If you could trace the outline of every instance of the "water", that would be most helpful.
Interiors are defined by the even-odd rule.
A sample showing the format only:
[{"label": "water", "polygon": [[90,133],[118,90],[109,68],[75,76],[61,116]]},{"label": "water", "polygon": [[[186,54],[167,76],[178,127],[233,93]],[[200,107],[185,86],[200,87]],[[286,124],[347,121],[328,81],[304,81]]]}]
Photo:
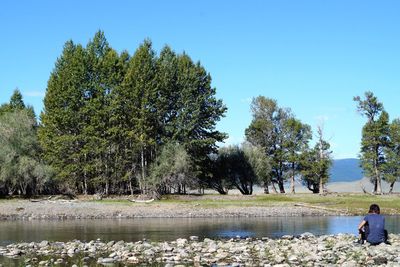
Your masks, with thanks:
[{"label": "water", "polygon": [[[70,241],[76,239],[84,241],[94,240],[99,238],[105,241],[117,240],[134,241],[142,240],[144,238],[154,241],[170,241],[179,238],[187,238],[192,235],[197,235],[202,239],[206,237],[215,239],[238,237],[270,237],[275,238],[285,235],[298,235],[305,232],[310,232],[316,235],[344,233],[356,234],[358,224],[363,218],[359,216],[348,216],[344,217],[332,216],[318,217],[278,217],[256,218],[178,218],[168,219],[162,218],[140,219],[70,220],[58,221],[40,221],[36,220],[28,221],[0,221],[0,245],[5,245],[17,242],[26,242],[47,240],[52,241]],[[386,229],[391,233],[400,233],[400,216],[386,216]],[[5,257],[0,257],[0,263],[4,266],[25,266],[25,258],[10,259]],[[65,258],[66,262],[63,266],[70,266],[74,264],[82,266],[82,256],[77,256],[73,258]],[[85,264],[91,267],[99,266],[94,259],[90,259]],[[158,267],[165,265],[151,264],[146,266]],[[127,266],[116,263],[114,267]],[[39,256],[39,260],[48,259]]]},{"label": "water", "polygon": [[[78,220],[50,221],[37,220],[27,221],[0,221],[0,245],[6,245],[10,243],[40,241],[44,240],[53,241],[68,241],[76,239],[83,241],[89,241],[99,238],[104,241],[118,240],[135,241],[146,239],[153,241],[170,241],[179,238],[187,238],[192,235],[196,235],[201,238],[206,238],[256,237],[279,237],[285,235],[298,235],[305,232],[310,232],[316,235],[344,233],[356,234],[358,224],[363,218],[359,216],[321,216],[317,217],[278,217],[256,218],[173,218],[169,219],[163,218],[129,219]],[[386,227],[389,233],[400,233],[400,216],[386,216]]]}]

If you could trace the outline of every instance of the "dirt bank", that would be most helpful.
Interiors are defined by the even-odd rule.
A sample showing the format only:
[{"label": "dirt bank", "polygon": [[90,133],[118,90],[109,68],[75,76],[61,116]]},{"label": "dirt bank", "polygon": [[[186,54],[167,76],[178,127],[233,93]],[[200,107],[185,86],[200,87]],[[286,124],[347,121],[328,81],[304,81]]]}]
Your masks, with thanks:
[{"label": "dirt bank", "polygon": [[[292,203],[282,204],[283,203],[259,205],[259,202],[253,206],[247,203],[245,206],[238,204],[226,205],[218,205],[206,204],[184,200],[184,202],[156,201],[149,203],[134,203],[127,200],[112,200],[94,201],[78,199],[70,201],[64,200],[42,200],[37,202],[33,202],[29,200],[4,200],[0,201],[0,219],[52,219],[109,218],[155,218],[194,217],[257,217],[280,216],[300,216],[323,215],[339,215],[333,210],[326,210],[303,206],[298,206]],[[214,199],[215,203],[218,203],[218,199]]]}]

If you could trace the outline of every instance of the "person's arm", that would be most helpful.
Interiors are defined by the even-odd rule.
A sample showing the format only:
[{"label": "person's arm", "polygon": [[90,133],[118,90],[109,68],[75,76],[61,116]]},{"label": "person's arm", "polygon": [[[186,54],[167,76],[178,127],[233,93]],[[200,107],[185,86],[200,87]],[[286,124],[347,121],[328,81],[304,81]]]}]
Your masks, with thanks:
[{"label": "person's arm", "polygon": [[360,230],[364,227],[367,222],[364,220],[359,224],[358,229],[359,230]]}]

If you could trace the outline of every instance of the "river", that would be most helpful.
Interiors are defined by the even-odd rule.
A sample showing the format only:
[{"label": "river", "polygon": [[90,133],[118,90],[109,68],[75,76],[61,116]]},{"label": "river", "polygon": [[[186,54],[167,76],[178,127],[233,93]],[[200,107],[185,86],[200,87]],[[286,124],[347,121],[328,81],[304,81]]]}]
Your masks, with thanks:
[{"label": "river", "polygon": [[[180,238],[187,238],[194,235],[204,238],[258,237],[279,237],[285,235],[298,235],[305,232],[310,232],[316,235],[344,233],[356,234],[357,226],[363,217],[358,216],[320,216],[318,217],[277,217],[255,218],[180,218],[112,219],[92,220],[88,219],[76,220],[35,220],[27,221],[21,220],[0,222],[0,245],[6,245],[10,243],[40,241],[44,240],[53,241],[68,241],[76,239],[84,241],[94,240],[99,238],[104,241],[115,240],[136,241],[144,239],[155,241],[168,241]],[[400,216],[386,216],[386,227],[389,232],[400,233]]]}]

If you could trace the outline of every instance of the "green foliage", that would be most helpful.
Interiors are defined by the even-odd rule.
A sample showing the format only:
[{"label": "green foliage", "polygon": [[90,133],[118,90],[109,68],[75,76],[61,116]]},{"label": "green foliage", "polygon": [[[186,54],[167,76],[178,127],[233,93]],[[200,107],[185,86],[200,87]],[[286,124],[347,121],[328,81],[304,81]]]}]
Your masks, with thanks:
[{"label": "green foliage", "polygon": [[52,176],[52,170],[41,162],[39,155],[40,151],[36,133],[36,122],[29,110],[24,109],[6,113],[0,117],[0,148],[0,179],[2,188],[6,190],[8,194],[13,194],[17,192],[24,195],[37,194],[42,192],[46,183],[49,182]]},{"label": "green foliage", "polygon": [[384,167],[384,173],[385,173],[384,177],[387,182],[391,184],[390,192],[392,192],[394,184],[400,177],[400,119],[396,119],[392,121],[389,127],[389,145],[385,149],[386,163]]},{"label": "green foliage", "polygon": [[2,104],[0,107],[0,116],[9,112],[11,112],[19,110],[26,110],[28,111],[30,116],[33,118],[35,117],[35,114],[32,106],[26,106],[23,100],[22,95],[18,89],[15,89],[10,99],[9,103]]},{"label": "green foliage", "polygon": [[[245,132],[247,140],[252,144],[263,148],[266,155],[271,161],[271,181],[278,184],[280,192],[284,194],[284,182],[290,176],[294,187],[294,177],[298,171],[298,163],[300,154],[308,147],[308,143],[311,138],[311,127],[302,123],[294,117],[289,109],[279,107],[276,100],[271,99],[261,96],[252,100],[251,108],[253,116],[253,120]],[[266,184],[266,190],[268,185]]]},{"label": "green foliage", "polygon": [[193,162],[183,146],[176,143],[168,143],[164,145],[158,158],[152,165],[150,173],[150,184],[157,192],[163,194],[171,192],[171,191],[179,193],[185,193],[187,188],[193,188],[198,184],[193,170]]},{"label": "green foliage", "polygon": [[227,193],[229,189],[235,188],[245,195],[251,195],[253,191],[253,186],[256,184],[268,184],[270,172],[271,172],[269,162],[264,152],[261,148],[253,146],[249,144],[245,144],[241,147],[237,146],[230,146],[221,148],[218,153],[217,157],[215,160],[214,173],[213,173],[215,181],[219,181],[219,192],[225,194]]},{"label": "green foliage", "polygon": [[111,143],[112,135],[110,102],[112,90],[121,83],[123,78],[125,54],[120,56],[110,48],[102,32],[100,30],[85,48],[70,41],[65,44],[61,57],[57,60],[55,68],[50,77],[44,101],[44,111],[41,115],[42,124],[39,131],[39,138],[44,151],[45,159],[57,170],[57,177],[61,183],[68,184],[70,188],[86,193],[104,190],[107,194],[112,176],[112,170],[115,165],[113,159],[115,149]]},{"label": "green foliage", "polygon": [[302,180],[303,184],[307,186],[308,189],[314,193],[323,193],[324,185],[328,182],[329,178],[329,170],[332,164],[330,145],[327,141],[323,139],[322,131],[320,127],[318,130],[318,140],[316,144],[313,148],[305,150],[302,154],[300,158],[300,162],[299,167]]},{"label": "green foliage", "polygon": [[354,98],[358,105],[358,109],[361,114],[367,117],[367,121],[362,130],[361,151],[360,155],[362,167],[366,176],[369,177],[374,184],[374,193],[380,194],[382,193],[381,182],[384,171],[386,169],[385,165],[386,161],[385,156],[385,150],[389,143],[389,117],[388,112],[384,111],[383,104],[379,102],[372,92],[366,92],[364,101],[358,96]]},{"label": "green foliage", "polygon": [[22,110],[26,108],[22,98],[22,95],[18,89],[15,89],[12,96],[11,97],[9,105],[11,110]]},{"label": "green foliage", "polygon": [[39,132],[39,138],[44,151],[45,159],[57,170],[57,178],[62,184],[78,192],[88,193],[100,191],[108,195],[109,190],[117,193],[129,191],[133,193],[138,187],[144,193],[148,188],[148,176],[149,168],[156,159],[163,145],[170,142],[177,142],[183,145],[188,152],[198,176],[206,176],[206,166],[209,152],[215,151],[216,142],[224,140],[226,135],[215,130],[215,125],[226,109],[221,100],[215,99],[215,88],[211,88],[211,77],[199,63],[194,64],[188,55],[177,55],[168,47],[164,48],[158,58],[150,41],[145,40],[131,57],[126,51],[118,55],[110,46],[101,31],[84,47],[71,41],[66,43],[48,82]]}]

